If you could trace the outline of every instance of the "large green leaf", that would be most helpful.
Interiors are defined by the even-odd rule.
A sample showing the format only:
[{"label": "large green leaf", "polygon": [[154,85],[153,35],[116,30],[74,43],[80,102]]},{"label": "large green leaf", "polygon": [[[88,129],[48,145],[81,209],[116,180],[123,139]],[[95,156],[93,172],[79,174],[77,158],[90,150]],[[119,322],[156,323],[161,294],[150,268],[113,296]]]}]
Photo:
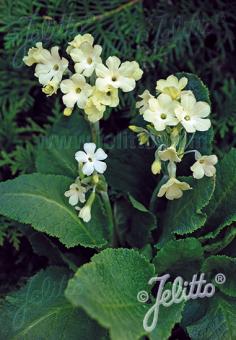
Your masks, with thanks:
[{"label": "large green leaf", "polygon": [[0,307],[1,316],[0,321],[0,338],[5,340],[12,339],[19,340],[36,339],[58,340],[56,339],[73,340],[82,339],[86,340],[95,339],[105,339],[106,331],[89,318],[83,311],[72,306],[64,297],[64,292],[69,276],[69,271],[58,267],[52,267],[48,269],[40,272],[30,279],[26,285],[18,291],[8,296]]},{"label": "large green leaf", "polygon": [[93,217],[89,223],[84,223],[78,218],[76,210],[68,204],[68,200],[64,197],[64,193],[68,188],[71,183],[71,179],[63,176],[59,176],[38,174],[24,175],[12,180],[0,183],[0,213],[23,223],[31,224],[35,229],[56,237],[69,248],[79,244],[88,247],[102,247],[107,243],[105,237],[107,230],[107,219],[102,207],[98,197],[92,209],[92,213]]},{"label": "large green leaf", "polygon": [[173,240],[166,243],[157,253],[157,254],[153,260],[156,270],[160,274],[164,274],[168,273],[174,276],[174,277],[181,276],[187,279],[192,278],[192,275],[196,273],[200,270],[203,259],[203,249],[200,242],[194,238],[185,238],[187,239]]},{"label": "large green leaf", "polygon": [[214,190],[215,182],[214,178],[205,177],[200,180],[195,180],[192,178],[185,178],[179,179],[189,183],[193,189],[188,191],[185,191],[182,198],[173,201],[169,201],[163,218],[161,222],[162,232],[161,243],[165,242],[169,239],[172,238],[174,233],[181,235],[191,233],[200,228],[206,223],[207,215],[201,211],[208,203],[212,195]]},{"label": "large green leaf", "polygon": [[145,334],[143,326],[143,319],[150,305],[140,303],[137,299],[137,294],[142,290],[151,291],[148,286],[148,282],[154,275],[154,266],[136,251],[125,249],[107,249],[92,258],[92,262],[79,268],[74,277],[70,280],[66,291],[66,295],[73,305],[83,307],[90,316],[98,321],[104,327],[109,328],[111,339],[116,340],[133,340],[138,339]]},{"label": "large green leaf", "polygon": [[[215,285],[217,285],[218,289],[222,291],[224,293],[232,297],[236,297],[236,259],[226,256],[221,255],[211,256],[206,259],[202,267],[202,271],[207,274]],[[226,279],[226,281],[222,284],[217,284],[215,279],[217,274],[219,274],[219,273],[224,275]]]},{"label": "large green leaf", "polygon": [[[175,325],[175,324],[180,323],[185,304],[184,300],[183,302],[176,304],[174,304],[169,307],[160,306],[158,321],[157,325],[151,333],[150,336],[150,340],[168,340],[171,335],[173,329]],[[166,288],[171,290],[171,285],[167,284]]]},{"label": "large green leaf", "polygon": [[224,339],[231,340],[236,340],[236,326],[235,328],[236,320],[236,299],[227,297],[216,292],[217,296],[213,296],[210,301],[210,305],[208,311],[204,317],[197,322],[192,325],[187,327],[188,332],[192,340],[220,340]]},{"label": "large green leaf", "polygon": [[236,168],[236,149],[232,149],[229,153],[225,155],[224,159],[217,164],[216,185],[215,190],[213,195],[209,204],[205,209],[205,213],[206,213],[208,217],[206,225],[210,229],[212,233],[212,237],[215,237],[225,226],[229,225],[236,220],[236,199],[235,195],[236,177],[235,166]]}]

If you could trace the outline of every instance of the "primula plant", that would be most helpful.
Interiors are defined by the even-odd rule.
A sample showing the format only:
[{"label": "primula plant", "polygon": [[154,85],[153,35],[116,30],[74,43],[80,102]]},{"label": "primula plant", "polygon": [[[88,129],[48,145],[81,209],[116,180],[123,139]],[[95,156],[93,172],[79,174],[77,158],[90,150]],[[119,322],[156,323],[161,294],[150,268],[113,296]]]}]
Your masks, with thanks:
[{"label": "primula plant", "polygon": [[[60,121],[56,122],[45,138],[36,145],[35,172],[0,182],[0,213],[5,217],[18,222],[36,253],[47,258],[47,265],[21,286],[19,290],[9,293],[1,303],[0,339],[101,339],[123,340],[148,339],[152,340],[177,339],[236,339],[236,262],[235,243],[236,201],[234,193],[235,182],[236,150],[232,149],[221,158],[213,154],[212,147],[214,136],[211,120],[212,115],[208,89],[196,75],[188,73],[177,73],[160,80],[156,71],[156,94],[146,89],[139,96],[135,93],[137,113],[133,114],[123,131],[113,136],[105,136],[99,124],[106,116],[118,114],[114,109],[121,103],[126,93],[134,90],[137,82],[144,84],[142,66],[135,61],[124,61],[115,56],[108,57],[104,64],[102,60],[102,46],[96,44],[91,34],[78,34],[60,54],[57,45],[48,50],[39,42],[29,50],[23,61],[27,66],[32,67],[46,97],[57,96],[64,103]],[[155,285],[153,278],[162,276],[169,274],[162,296],[157,295],[161,285]],[[214,294],[202,293],[207,282],[214,288]],[[197,292],[192,289],[194,282],[199,285]],[[179,277],[180,283],[177,290],[175,279]],[[149,327],[152,319],[156,327]]]}]

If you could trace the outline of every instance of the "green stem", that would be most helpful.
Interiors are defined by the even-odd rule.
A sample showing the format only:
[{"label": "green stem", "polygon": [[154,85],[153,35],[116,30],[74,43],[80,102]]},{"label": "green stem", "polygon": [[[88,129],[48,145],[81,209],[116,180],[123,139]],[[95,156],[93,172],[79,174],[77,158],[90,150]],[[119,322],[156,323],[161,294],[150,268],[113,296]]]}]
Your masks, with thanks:
[{"label": "green stem", "polygon": [[101,141],[100,130],[99,121],[95,123],[90,123],[90,127],[91,131],[92,140],[97,146],[98,147],[102,146],[101,145]]},{"label": "green stem", "polygon": [[115,230],[115,225],[114,220],[112,207],[110,201],[109,196],[107,192],[108,191],[101,191],[100,194],[103,201],[104,207],[105,208],[108,219],[109,237],[110,241],[113,237],[112,244],[114,247],[114,237],[116,233]]},{"label": "green stem", "polygon": [[159,191],[161,186],[165,183],[168,178],[168,176],[166,175],[164,175],[163,178],[162,178],[153,192],[153,193],[150,200],[149,208],[151,212],[155,213],[156,203],[157,199],[157,195]]}]

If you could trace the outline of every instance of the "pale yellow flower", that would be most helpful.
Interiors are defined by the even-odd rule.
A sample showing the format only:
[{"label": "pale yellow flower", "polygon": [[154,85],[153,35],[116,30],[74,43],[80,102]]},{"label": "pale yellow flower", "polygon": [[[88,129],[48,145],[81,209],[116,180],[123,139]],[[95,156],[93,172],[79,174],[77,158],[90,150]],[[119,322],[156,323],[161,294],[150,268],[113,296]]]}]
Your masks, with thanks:
[{"label": "pale yellow flower", "polygon": [[144,120],[145,120],[152,123],[157,131],[161,131],[165,130],[167,126],[174,126],[178,124],[178,121],[174,114],[175,103],[169,95],[165,94],[161,94],[156,98],[150,98],[148,104],[149,104],[149,108],[144,112],[143,116]]},{"label": "pale yellow flower", "polygon": [[156,90],[159,92],[167,94],[171,96],[174,100],[179,98],[180,95],[182,90],[184,89],[188,82],[188,80],[186,77],[182,77],[179,81],[178,78],[173,75],[171,75],[166,79],[162,79],[156,82]]},{"label": "pale yellow flower", "polygon": [[63,194],[67,197],[69,197],[69,204],[73,206],[75,206],[80,200],[81,204],[85,202],[85,198],[86,188],[82,186],[80,181],[79,176],[74,183],[70,185],[70,189]]},{"label": "pale yellow flower", "polygon": [[158,155],[161,160],[163,161],[167,161],[176,162],[176,163],[181,162],[181,160],[178,155],[175,147],[171,146],[162,151],[158,151]]},{"label": "pale yellow flower", "polygon": [[88,84],[83,76],[79,74],[75,74],[69,79],[63,80],[60,85],[61,91],[65,94],[62,98],[63,102],[67,108],[73,108],[76,103],[78,107],[82,109],[84,108],[87,102],[89,96],[91,95],[92,91],[92,86]]},{"label": "pale yellow flower", "polygon": [[72,59],[75,63],[75,69],[76,73],[78,73],[82,74],[87,77],[90,77],[98,64],[102,63],[102,60],[100,56],[102,51],[102,47],[99,45],[92,46],[89,42],[85,42],[81,44],[79,48],[75,48],[71,50],[70,54]]},{"label": "pale yellow flower", "polygon": [[103,116],[104,112],[106,108],[105,105],[103,105],[100,101],[99,102],[95,96],[91,96],[86,103],[84,110],[87,115],[88,120],[93,123],[94,123],[100,120]]},{"label": "pale yellow flower", "polygon": [[216,171],[215,165],[217,164],[218,160],[216,155],[211,155],[209,156],[202,156],[196,157],[196,161],[197,160],[192,166],[191,169],[193,173],[193,177],[197,179],[200,179],[204,177],[204,175],[208,177],[211,177],[215,175]]},{"label": "pale yellow flower", "polygon": [[119,102],[118,89],[111,86],[107,86],[103,91],[98,90],[95,86],[94,90],[93,95],[97,100],[99,102],[104,105],[112,107],[114,107],[118,106]]},{"label": "pale yellow flower", "polygon": [[42,50],[41,55],[36,66],[35,71],[35,75],[38,79],[40,84],[44,85],[43,92],[49,95],[51,95],[56,92],[62,79],[63,75],[67,69],[68,65],[68,61],[64,58],[60,58],[58,51],[59,47],[56,46],[51,49],[51,52],[45,49]]},{"label": "pale yellow flower", "polygon": [[205,119],[210,113],[210,106],[208,103],[201,101],[197,102],[195,96],[191,93],[187,92],[181,94],[180,104],[175,108],[175,113],[177,118],[182,125],[188,133],[193,133],[197,131],[206,131],[210,128],[211,124],[210,119]]},{"label": "pale yellow flower", "polygon": [[163,185],[162,185],[159,191],[157,196],[159,197],[163,197],[165,195],[168,200],[172,200],[181,198],[183,195],[183,191],[192,189],[188,183],[184,182],[182,182],[173,177],[172,177]]},{"label": "pale yellow flower", "polygon": [[23,61],[27,66],[32,66],[33,64],[41,62],[43,59],[45,51],[48,51],[44,49],[42,45],[42,42],[37,42],[36,45],[36,47],[33,47],[28,50],[28,55],[26,56],[24,56]]},{"label": "pale yellow flower", "polygon": [[85,42],[90,43],[88,44],[93,45],[94,41],[94,39],[92,35],[87,33],[83,35],[79,34],[72,40],[74,41],[69,42],[69,45],[66,50],[66,51],[69,55],[73,48],[80,48],[81,44]]},{"label": "pale yellow flower", "polygon": [[154,96],[152,96],[148,90],[146,90],[140,95],[138,96],[142,99],[136,103],[136,108],[138,108],[141,115],[143,115],[143,114],[149,107],[149,99],[154,98]]},{"label": "pale yellow flower", "polygon": [[136,81],[140,79],[143,73],[138,64],[135,60],[131,62],[127,61],[121,64],[120,58],[113,56],[106,59],[106,66],[102,64],[98,64],[96,67],[96,76],[97,74],[96,87],[102,91],[108,87],[106,86],[111,86],[115,88],[121,88],[122,91],[127,92],[132,91],[135,87]]}]

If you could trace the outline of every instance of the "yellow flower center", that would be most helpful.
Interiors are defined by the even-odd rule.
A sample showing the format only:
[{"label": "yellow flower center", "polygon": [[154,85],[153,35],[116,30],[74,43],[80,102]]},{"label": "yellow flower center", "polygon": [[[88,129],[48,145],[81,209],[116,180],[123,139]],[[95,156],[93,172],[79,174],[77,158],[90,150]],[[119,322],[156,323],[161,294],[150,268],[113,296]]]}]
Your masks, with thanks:
[{"label": "yellow flower center", "polygon": [[56,63],[53,68],[56,72],[57,71],[59,70],[59,67]]},{"label": "yellow flower center", "polygon": [[166,119],[167,115],[163,113],[162,113],[160,117],[162,118],[160,119]]},{"label": "yellow flower center", "polygon": [[184,119],[187,121],[191,120],[190,119],[190,116],[188,115],[186,115]]},{"label": "yellow flower center", "polygon": [[199,160],[200,165],[201,164],[204,164],[204,160]]},{"label": "yellow flower center", "polygon": [[107,94],[107,96],[111,96],[111,91],[109,91],[105,94]]},{"label": "yellow flower center", "polygon": [[81,91],[81,88],[77,87],[79,88],[76,88],[76,92],[78,95]]},{"label": "yellow flower center", "polygon": [[117,77],[116,76],[112,76],[112,81],[114,81],[114,83],[117,79]]},{"label": "yellow flower center", "polygon": [[91,57],[88,57],[87,62],[88,64],[92,64],[93,61]]}]

